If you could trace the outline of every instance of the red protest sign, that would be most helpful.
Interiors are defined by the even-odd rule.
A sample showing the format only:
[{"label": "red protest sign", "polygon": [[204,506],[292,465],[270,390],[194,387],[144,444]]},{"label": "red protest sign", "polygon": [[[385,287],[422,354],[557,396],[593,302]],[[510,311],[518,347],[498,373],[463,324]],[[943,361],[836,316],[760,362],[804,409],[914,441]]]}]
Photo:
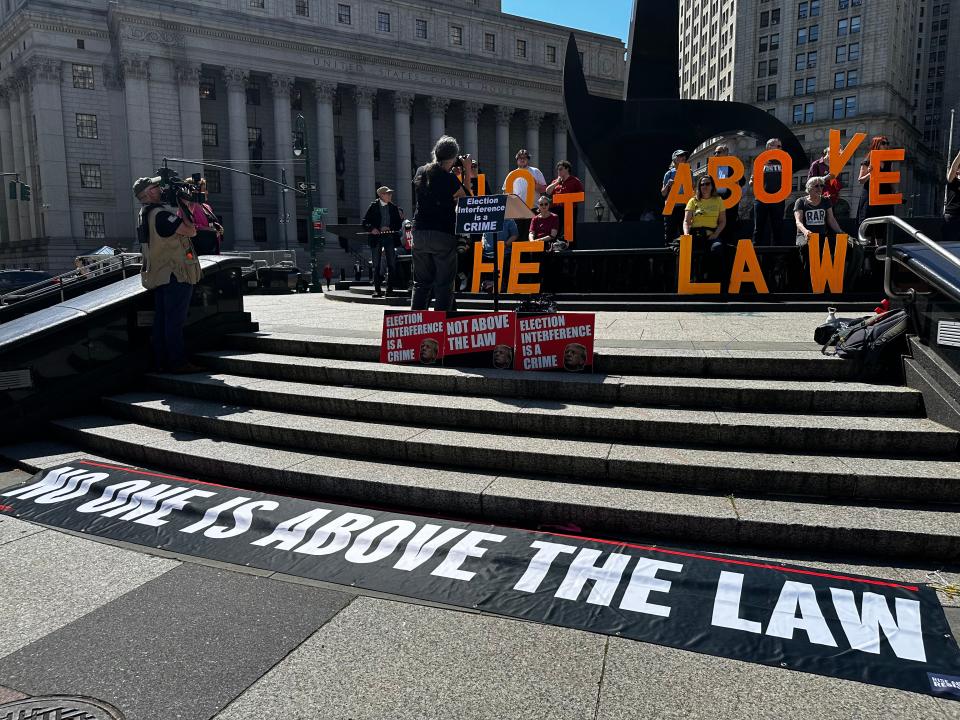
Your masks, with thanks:
[{"label": "red protest sign", "polygon": [[445,341],[445,323],[446,313],[442,311],[386,311],[384,315],[381,344],[380,361],[384,363],[405,364],[440,365],[442,360]]},{"label": "red protest sign", "polygon": [[514,362],[515,329],[516,325],[515,314],[510,312],[486,312],[482,313],[447,313],[443,366],[462,367],[491,367],[499,369],[512,369]]},{"label": "red protest sign", "polygon": [[520,370],[592,372],[595,323],[595,315],[587,313],[552,313],[548,314],[520,314],[518,318],[517,339],[517,351],[514,368]]}]

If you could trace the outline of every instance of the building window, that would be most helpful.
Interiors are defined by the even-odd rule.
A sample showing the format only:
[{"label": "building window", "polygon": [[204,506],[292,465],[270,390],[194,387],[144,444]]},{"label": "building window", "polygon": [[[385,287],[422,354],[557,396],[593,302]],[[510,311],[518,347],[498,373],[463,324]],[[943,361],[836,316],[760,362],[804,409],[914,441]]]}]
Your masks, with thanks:
[{"label": "building window", "polygon": [[98,164],[86,164],[80,163],[80,170],[81,187],[86,188],[98,189],[102,188],[101,166]]},{"label": "building window", "polygon": [[804,105],[804,123],[807,124],[813,123],[814,121],[815,104],[813,102],[809,102]]},{"label": "building window", "polygon": [[248,127],[248,152],[249,150],[251,160],[262,160],[262,149],[263,145],[262,140],[262,129],[259,127]]},{"label": "building window", "polygon": [[816,68],[817,64],[817,51],[807,52],[806,63],[807,69],[812,69]]},{"label": "building window", "polygon": [[847,118],[856,117],[858,110],[857,96],[853,96],[851,97],[846,97],[845,102],[845,110]]},{"label": "building window", "polygon": [[859,70],[851,70],[847,72],[847,87],[854,87],[858,85],[859,74]]},{"label": "building window", "polygon": [[296,15],[303,17],[309,17],[309,4],[308,0],[296,0],[295,5],[295,9]]},{"label": "building window", "polygon": [[337,15],[338,23],[347,25],[351,25],[351,6],[343,3],[338,3],[337,8]]},{"label": "building window", "polygon": [[416,38],[421,39],[428,39],[427,24],[427,20],[417,19],[416,22]]},{"label": "building window", "polygon": [[199,83],[199,94],[201,99],[208,100],[216,100],[216,88],[214,79],[209,77],[201,77]]},{"label": "building window", "polygon": [[757,77],[759,78],[766,77],[767,73],[767,61],[760,61],[758,64],[758,72]]},{"label": "building window", "polygon": [[290,94],[291,108],[295,110],[301,111],[303,103],[302,98],[302,90],[299,88],[294,88]]},{"label": "building window", "polygon": [[265,0],[249,0],[248,4],[250,8],[265,9]]},{"label": "building window", "polygon": [[768,75],[770,76],[774,76],[778,74],[778,58],[772,58],[769,62],[769,66]]},{"label": "building window", "polygon": [[798,6],[798,19],[804,19],[808,18],[809,14],[809,2],[800,2]]},{"label": "building window", "polygon": [[85,50],[85,40],[81,39],[77,39],[76,41],[77,49]]},{"label": "building window", "polygon": [[265,184],[263,178],[252,177],[250,178],[251,186],[251,196],[263,196],[265,193]]},{"label": "building window", "polygon": [[104,214],[103,212],[83,212],[84,234],[85,239],[104,239],[106,236]]},{"label": "building window", "polygon": [[218,129],[216,123],[207,123],[205,122],[201,124],[202,144],[205,147],[214,147],[218,146]]},{"label": "building window", "polygon": [[850,19],[850,34],[856,34],[860,33],[861,29],[861,16],[855,16]]},{"label": "building window", "polygon": [[770,44],[769,49],[772,51],[778,50],[780,43],[780,33],[775,33],[770,36]]},{"label": "building window", "polygon": [[844,102],[843,98],[835,98],[833,101],[833,108],[832,117],[834,120],[839,119],[843,119],[844,115]]},{"label": "building window", "polygon": [[765,28],[769,26],[769,11],[764,11],[760,13],[760,18],[759,25],[761,28]]},{"label": "building window", "polygon": [[837,33],[837,37],[842,37],[847,35],[849,31],[849,19],[838,19]]},{"label": "building window", "polygon": [[526,40],[520,39],[516,39],[516,53],[517,57],[522,58],[527,58],[527,44]]},{"label": "building window", "polygon": [[204,178],[206,181],[206,187],[208,194],[221,194],[221,175],[219,170],[215,169],[208,169],[204,171]]},{"label": "building window", "polygon": [[808,77],[806,80],[806,94],[814,94],[816,91],[816,77]]},{"label": "building window", "polygon": [[496,37],[494,33],[484,33],[484,50],[490,52],[496,52]]},{"label": "building window", "polygon": [[98,139],[98,129],[97,116],[93,114],[86,114],[78,113],[76,116],[77,138]]},{"label": "building window", "polygon": [[259,85],[254,82],[249,82],[246,88],[246,101],[247,105],[259,106],[261,103],[261,91]]},{"label": "building window", "polygon": [[546,61],[551,64],[556,64],[557,60],[557,50],[556,46],[550,45],[546,45]]},{"label": "building window", "polygon": [[840,45],[836,47],[835,63],[840,63],[847,61],[847,51],[848,49],[846,45]]},{"label": "building window", "polygon": [[856,43],[850,43],[848,51],[848,59],[851,61],[860,60],[860,42]]},{"label": "building window", "polygon": [[802,104],[797,104],[793,106],[793,120],[794,124],[808,124],[814,122],[814,112],[815,104],[812,102]]},{"label": "building window", "polygon": [[781,13],[780,9],[775,9],[771,11],[770,18],[770,26],[776,25],[780,23]]},{"label": "building window", "polygon": [[374,153],[374,159],[377,163],[381,160],[380,141],[375,139],[374,141],[374,145],[373,149]]},{"label": "building window", "polygon": [[252,217],[252,224],[253,238],[255,242],[263,243],[267,242],[266,217]]},{"label": "building window", "polygon": [[805,92],[805,84],[803,78],[794,80],[794,96],[802,96]]},{"label": "building window", "polygon": [[759,39],[758,51],[762,53],[763,52],[767,52],[769,49],[769,36],[761,36]]},{"label": "building window", "polygon": [[767,101],[775,100],[777,96],[777,84],[769,84],[767,87]]},{"label": "building window", "polygon": [[761,85],[757,87],[756,101],[760,102],[765,100],[765,86]]},{"label": "building window", "polygon": [[377,16],[377,30],[380,32],[385,32],[389,33],[391,30],[390,13],[381,11],[378,11]]},{"label": "building window", "polygon": [[842,71],[835,73],[834,86],[835,89],[841,89],[845,87],[846,81],[846,73]]},{"label": "building window", "polygon": [[808,28],[804,27],[797,30],[797,34],[796,43],[798,45],[806,44],[808,39]]},{"label": "building window", "polygon": [[462,26],[452,25],[450,27],[450,45],[463,46],[463,30]]},{"label": "building window", "polygon": [[73,64],[72,68],[73,84],[74,88],[95,90],[93,67],[88,65]]}]

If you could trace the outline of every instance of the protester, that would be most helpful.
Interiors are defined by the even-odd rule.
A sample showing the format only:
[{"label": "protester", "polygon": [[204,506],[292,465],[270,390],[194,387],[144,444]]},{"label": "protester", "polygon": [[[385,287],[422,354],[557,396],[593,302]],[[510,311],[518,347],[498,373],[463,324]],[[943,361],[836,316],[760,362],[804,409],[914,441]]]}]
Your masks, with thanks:
[{"label": "protester", "polygon": [[138,179],[133,186],[133,193],[142,204],[137,231],[143,257],[141,281],[146,289],[153,290],[155,307],[152,336],[156,370],[177,373],[197,372],[203,369],[187,362],[183,334],[194,286],[201,278],[201,268],[191,239],[198,231],[187,214],[179,218],[174,208],[161,204],[160,177]]},{"label": "protester", "polygon": [[709,278],[716,277],[724,258],[725,246],[720,237],[725,226],[726,218],[722,201],[718,195],[714,181],[710,176],[704,175],[696,183],[696,195],[686,204],[683,229],[685,235],[693,236],[693,253],[702,254],[709,251],[705,275]]},{"label": "protester", "polygon": [[[520,149],[515,156],[518,169],[526,169],[533,175],[535,188],[534,187],[535,197],[538,197],[543,194],[546,188],[546,182],[543,173],[537,168],[530,164],[530,153],[525,149]],[[503,191],[508,194],[515,194],[526,202],[528,187],[528,182],[526,178],[515,178],[512,183],[510,188],[506,188],[506,178],[502,187]]]},{"label": "protester", "polygon": [[329,290],[330,288],[331,280],[333,276],[333,269],[330,263],[327,263],[324,267],[322,273],[324,279],[326,283],[326,289]]},{"label": "protester", "polygon": [[[858,180],[862,187],[857,213],[858,227],[867,218],[876,217],[893,214],[893,207],[885,205],[871,205],[869,201],[870,191],[870,182],[874,169],[871,165],[869,152],[889,148],[890,144],[888,139],[883,136],[876,136],[872,138],[868,154],[861,163]],[[885,227],[873,227],[866,230],[865,235],[878,243],[886,237]],[[894,190],[894,184],[885,183],[880,185],[879,190],[881,194],[891,194]],[[885,161],[877,170],[885,172],[889,172],[893,164],[889,161]]]},{"label": "protester", "polygon": [[[816,233],[821,241],[821,248],[828,244],[832,245],[832,253],[835,253],[837,238],[843,231],[836,219],[830,201],[822,194],[829,176],[811,176],[805,184],[806,196],[799,197],[794,206],[794,215],[797,231],[796,243],[800,251],[801,263],[806,273],[809,269],[810,237]],[[849,237],[847,243],[846,266],[845,275],[849,283],[859,275],[862,258],[860,243]]]},{"label": "protester", "polygon": [[550,199],[542,195],[537,202],[537,215],[531,220],[529,237],[530,241],[544,241],[546,251],[551,251],[559,233],[559,217],[550,211]]},{"label": "protester", "polygon": [[503,221],[500,231],[496,232],[488,232],[483,234],[483,254],[485,258],[492,258],[496,250],[497,243],[503,242],[505,246],[504,252],[506,256],[510,255],[512,248],[512,243],[518,239],[519,231],[515,220],[508,218]]},{"label": "protester", "polygon": [[[681,231],[685,210],[683,205],[677,204],[670,213],[663,216],[665,244],[669,245],[675,242]],[[678,165],[688,162],[688,152],[679,148],[673,153],[670,167],[664,176],[661,194],[664,199],[668,197],[674,183]]]},{"label": "protester", "polygon": [[960,152],[947,170],[946,178],[948,191],[948,197],[944,208],[942,238],[943,242],[960,241]]},{"label": "protester", "polygon": [[[771,203],[764,203],[755,199],[754,204],[754,228],[753,241],[755,246],[768,245],[778,245],[781,238],[785,208],[785,202]],[[767,193],[777,193],[781,187],[783,172],[783,168],[779,160],[768,160],[763,166],[762,187]],[[766,144],[766,150],[781,149],[783,143],[777,138],[770,138]],[[751,175],[749,183],[754,187],[755,178]]]},{"label": "protester", "polygon": [[829,161],[829,146],[823,150],[822,155],[814,160],[811,164],[808,173],[808,177],[823,177],[830,174]]},{"label": "protester", "polygon": [[433,148],[431,162],[419,168],[414,179],[417,209],[414,217],[415,241],[412,252],[413,258],[414,286],[411,310],[426,310],[432,293],[436,310],[451,310],[454,299],[454,282],[457,274],[458,240],[454,233],[456,221],[456,200],[467,195],[473,171],[472,160],[468,154],[462,163],[465,186],[452,171],[459,155],[459,145],[454,137],[442,136]]},{"label": "protester", "polygon": [[393,292],[392,286],[396,278],[396,254],[402,230],[404,215],[402,210],[392,202],[394,190],[386,186],[381,186],[377,191],[377,199],[370,204],[362,221],[363,227],[370,233],[369,242],[373,263],[373,279],[375,288],[374,297],[383,297],[382,284],[385,258],[387,278],[387,293]]},{"label": "protester", "polygon": [[[553,200],[550,210],[558,216],[562,235],[564,226],[564,217],[565,207],[556,201],[556,196],[572,193],[585,193],[584,187],[580,179],[572,174],[572,164],[566,160],[562,160],[556,165],[557,177],[545,188],[545,194]],[[575,223],[577,220],[577,204],[573,210]]]},{"label": "protester", "polygon": [[[733,206],[725,209],[725,223],[720,238],[727,244],[735,244],[738,239],[737,234],[739,222],[739,202]],[[717,167],[717,179],[726,179],[733,176],[733,166],[725,165]],[[718,157],[730,156],[729,147],[724,144],[719,144],[714,151],[714,155]],[[733,192],[729,189],[721,189],[717,191],[722,200],[726,201]],[[745,179],[741,177],[739,183],[741,187],[746,183]]]},{"label": "protester", "polygon": [[[190,212],[192,221],[197,230],[196,236],[192,240],[198,255],[220,255],[224,230],[219,220],[211,205],[204,199],[203,201],[197,200],[190,200],[186,202]],[[207,198],[206,181],[203,177],[193,184],[201,198]],[[183,217],[185,211],[183,207],[178,212],[178,216]]]}]

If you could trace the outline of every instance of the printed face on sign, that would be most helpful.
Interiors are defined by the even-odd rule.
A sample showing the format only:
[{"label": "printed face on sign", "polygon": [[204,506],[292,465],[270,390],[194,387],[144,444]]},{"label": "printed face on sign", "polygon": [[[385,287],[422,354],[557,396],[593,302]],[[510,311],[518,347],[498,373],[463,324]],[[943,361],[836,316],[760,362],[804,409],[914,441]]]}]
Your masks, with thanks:
[{"label": "printed face on sign", "polygon": [[578,372],[583,371],[587,363],[587,350],[585,346],[579,343],[569,343],[564,350],[564,369],[571,372]]},{"label": "printed face on sign", "polygon": [[430,365],[435,364],[439,355],[439,345],[438,341],[432,338],[426,338],[421,342],[419,350],[420,362],[425,365]]},{"label": "printed face on sign", "polygon": [[508,345],[496,345],[493,351],[492,358],[493,367],[497,369],[511,369],[514,361],[514,355],[513,348]]}]

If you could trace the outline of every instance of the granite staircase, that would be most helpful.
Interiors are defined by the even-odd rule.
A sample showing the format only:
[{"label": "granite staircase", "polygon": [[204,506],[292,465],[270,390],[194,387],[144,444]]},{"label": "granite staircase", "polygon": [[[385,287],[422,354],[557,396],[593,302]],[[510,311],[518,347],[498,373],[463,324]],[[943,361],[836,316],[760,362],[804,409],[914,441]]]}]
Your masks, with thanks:
[{"label": "granite staircase", "polygon": [[607,349],[597,355],[598,374],[589,376],[380,365],[376,340],[248,332],[228,336],[225,348],[195,357],[208,372],[184,376],[148,375],[140,390],[103,398],[99,414],[62,419],[53,424],[60,439],[78,449],[114,460],[242,486],[377,506],[531,527],[574,524],[587,534],[723,546],[736,544],[773,550],[833,551],[949,562],[960,560],[960,432],[927,418],[921,393],[908,387],[857,382],[853,364],[805,351],[773,352]]}]

